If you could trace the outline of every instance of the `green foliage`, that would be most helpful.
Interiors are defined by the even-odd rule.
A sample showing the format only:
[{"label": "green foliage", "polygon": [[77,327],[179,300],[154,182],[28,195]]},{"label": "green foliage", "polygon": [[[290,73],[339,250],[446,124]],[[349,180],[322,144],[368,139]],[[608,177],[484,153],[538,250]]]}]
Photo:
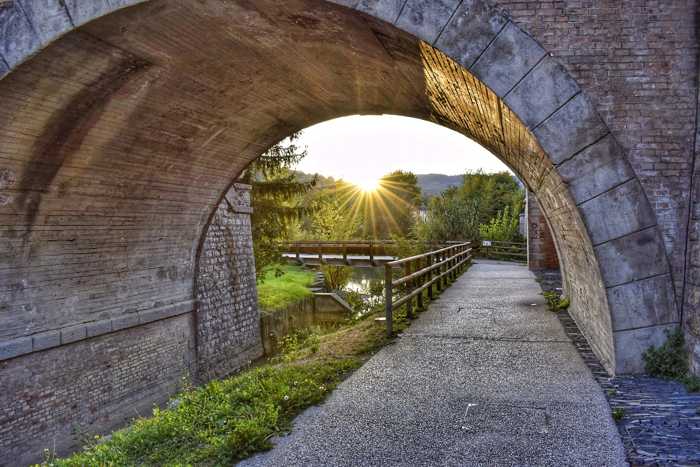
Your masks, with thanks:
[{"label": "green foliage", "polygon": [[354,238],[361,227],[361,220],[356,216],[351,216],[340,197],[336,196],[331,193],[327,193],[319,197],[313,204],[309,214],[308,224],[308,228],[311,232],[314,240],[345,240]]},{"label": "green foliage", "polygon": [[548,309],[553,312],[565,310],[570,306],[570,300],[567,298],[562,298],[558,292],[552,291],[544,291],[543,295],[546,301]]},{"label": "green foliage", "polygon": [[307,354],[314,354],[318,352],[320,347],[320,337],[322,333],[320,326],[311,326],[311,327],[298,330],[297,331],[282,338],[280,344],[280,355],[274,358],[273,361],[290,362],[302,357]]},{"label": "green foliage", "polygon": [[426,251],[425,245],[423,242],[400,235],[392,235],[391,239],[395,242],[391,249],[391,253],[395,256],[402,258],[406,258],[412,256],[417,255]]},{"label": "green foliage", "polygon": [[121,465],[230,465],[256,452],[271,448],[270,437],[289,429],[292,417],[305,408],[321,402],[346,374],[361,364],[355,357],[346,359],[278,366],[266,365],[221,381],[214,381],[201,388],[181,393],[168,410],[154,409],[152,417],[136,419],[129,427],[114,433],[111,439],[103,443],[87,446],[85,450],[67,459],[50,461],[44,465],[63,466]]},{"label": "green foliage", "polygon": [[507,172],[485,173],[480,170],[475,172],[465,173],[462,185],[459,189],[462,199],[474,201],[478,207],[479,224],[486,224],[509,206],[511,212],[519,214],[523,206],[524,194],[514,176]]},{"label": "green foliage", "polygon": [[647,373],[653,376],[669,379],[681,379],[688,373],[689,369],[687,354],[685,347],[685,342],[682,330],[677,329],[673,331],[666,331],[667,339],[659,348],[651,347],[644,352],[643,356]]},{"label": "green foliage", "polygon": [[686,348],[684,335],[682,330],[678,328],[673,331],[666,331],[667,340],[659,347],[651,347],[646,350],[643,355],[645,363],[645,370],[650,375],[666,379],[674,379],[683,383],[690,392],[696,392],[700,391],[700,378],[691,374],[689,370],[688,354]]},{"label": "green foliage", "polygon": [[479,241],[479,200],[465,197],[458,188],[450,188],[440,195],[430,199],[425,219],[416,226],[416,236],[426,243],[438,243],[453,240],[468,240]]},{"label": "green foliage", "polygon": [[322,265],[320,268],[323,274],[326,286],[330,290],[336,291],[341,289],[348,284],[353,272],[353,268],[348,266],[328,265]]},{"label": "green foliage", "polygon": [[292,169],[307,153],[295,144],[301,133],[296,133],[286,141],[274,146],[249,165],[240,177],[240,181],[252,185],[252,201],[253,213],[251,217],[256,266],[259,274],[268,266],[281,260],[280,242],[290,239],[290,230],[306,212],[306,208],[299,205],[299,199],[316,185],[316,177],[310,181],[298,181]]},{"label": "green foliage", "polygon": [[700,377],[693,375],[689,373],[684,376],[681,381],[686,387],[689,392],[700,392]]},{"label": "green foliage", "polygon": [[523,205],[524,193],[512,175],[506,172],[487,174],[479,171],[464,174],[462,186],[448,189],[441,194],[428,200],[425,219],[416,225],[416,236],[424,242],[428,243],[452,240],[466,240],[478,242],[481,237],[492,240],[511,241],[517,238],[519,215]]},{"label": "green foliage", "polygon": [[618,407],[613,409],[612,413],[613,419],[617,422],[621,421],[624,418],[625,412],[624,408]]},{"label": "green foliage", "polygon": [[261,308],[267,311],[273,311],[282,310],[294,303],[298,302],[311,295],[309,287],[313,282],[314,278],[314,274],[299,267],[295,266],[285,266],[273,265],[264,270],[262,276],[258,281],[257,287],[259,304]]},{"label": "green foliage", "polygon": [[479,230],[481,238],[496,241],[502,241],[509,242],[517,240],[520,236],[518,231],[519,223],[519,217],[520,209],[512,210],[510,206],[507,206],[487,223],[480,226]]}]

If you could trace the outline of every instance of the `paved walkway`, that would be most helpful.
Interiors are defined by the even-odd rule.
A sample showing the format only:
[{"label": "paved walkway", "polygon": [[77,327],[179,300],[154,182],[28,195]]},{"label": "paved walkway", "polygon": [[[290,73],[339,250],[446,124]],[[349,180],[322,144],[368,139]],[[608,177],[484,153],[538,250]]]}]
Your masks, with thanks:
[{"label": "paved walkway", "polygon": [[479,261],[450,288],[392,345],[385,347],[335,390],[324,404],[310,409],[295,419],[293,433],[275,440],[276,448],[240,463],[244,466],[336,466],[403,465],[410,466],[445,465],[551,465],[604,466],[625,464],[623,447],[604,395],[555,315],[546,310],[539,288],[530,272],[523,266],[491,261]]}]

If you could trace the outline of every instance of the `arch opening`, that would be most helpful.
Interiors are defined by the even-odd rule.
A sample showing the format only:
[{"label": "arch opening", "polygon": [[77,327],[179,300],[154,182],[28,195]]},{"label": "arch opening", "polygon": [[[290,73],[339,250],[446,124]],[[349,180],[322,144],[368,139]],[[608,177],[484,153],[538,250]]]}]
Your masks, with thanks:
[{"label": "arch opening", "polygon": [[[197,252],[213,214],[239,174],[249,162],[290,133],[341,115],[393,113],[432,121],[473,138],[511,167],[537,196],[554,235],[574,316],[609,372],[640,372],[641,352],[678,321],[670,269],[649,203],[623,152],[574,80],[535,40],[484,2],[468,2],[443,10],[431,10],[427,2],[332,2],[312,0],[237,2],[155,0],[114,12],[62,6],[51,14],[16,17],[32,26],[33,38],[4,45],[0,89],[0,215],[4,220],[0,238],[3,249],[3,298],[0,304],[0,341],[3,351],[2,384],[7,384],[5,408],[22,404],[13,394],[31,394],[31,387],[66,385],[66,377],[100,375],[103,367],[71,364],[71,354],[85,352],[99,360],[109,348],[123,355],[100,364],[122,365],[128,378],[105,393],[110,400],[151,402],[171,393],[183,372],[197,372],[195,326]],[[69,393],[60,403],[77,418],[107,425],[114,423],[96,400]],[[127,357],[164,370],[155,390],[145,397],[142,368],[129,366]],[[40,416],[43,400],[16,421],[30,425]],[[121,343],[150,342],[130,355]],[[52,368],[57,355],[65,361],[64,370]],[[63,419],[48,421],[53,430]],[[58,39],[74,25],[84,25]]]}]

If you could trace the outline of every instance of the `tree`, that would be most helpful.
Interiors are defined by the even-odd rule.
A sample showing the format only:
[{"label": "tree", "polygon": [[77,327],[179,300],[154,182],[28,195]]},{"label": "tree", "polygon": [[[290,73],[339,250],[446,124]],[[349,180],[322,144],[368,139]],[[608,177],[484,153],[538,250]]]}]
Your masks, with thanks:
[{"label": "tree", "polygon": [[513,175],[507,172],[487,173],[476,171],[465,174],[460,189],[463,199],[477,201],[479,208],[479,220],[480,224],[486,224],[509,205],[511,212],[521,209],[524,192]]},{"label": "tree", "polygon": [[458,188],[450,188],[438,196],[431,198],[429,202],[425,219],[417,225],[416,230],[418,238],[425,243],[430,243],[460,240],[477,241],[479,237],[479,198],[471,199],[465,198]]},{"label": "tree", "polygon": [[421,202],[421,193],[417,178],[413,173],[398,170],[390,173],[382,177],[379,182],[379,189],[365,197],[362,210],[365,218],[365,233],[369,238],[386,239],[394,235],[406,236],[410,233],[414,225]]},{"label": "tree", "polygon": [[351,210],[345,209],[344,203],[335,192],[330,192],[316,200],[310,213],[309,218],[310,229],[313,234],[315,239],[324,240],[347,240],[353,238],[361,225],[360,219],[352,214]]},{"label": "tree", "polygon": [[265,268],[281,260],[281,242],[288,239],[290,227],[306,213],[307,209],[299,204],[298,199],[315,185],[316,177],[309,181],[298,181],[291,169],[308,153],[296,145],[301,133],[295,133],[285,141],[274,146],[250,164],[238,180],[252,186],[252,201],[253,213],[251,217],[254,248],[257,274],[260,279]]}]

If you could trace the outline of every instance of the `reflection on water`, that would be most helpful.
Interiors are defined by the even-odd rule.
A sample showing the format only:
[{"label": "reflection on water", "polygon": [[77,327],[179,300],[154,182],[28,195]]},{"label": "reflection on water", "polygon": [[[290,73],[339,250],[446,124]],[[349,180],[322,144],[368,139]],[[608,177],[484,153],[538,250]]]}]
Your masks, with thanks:
[{"label": "reflection on water", "polygon": [[353,272],[349,282],[344,288],[365,295],[369,295],[378,290],[383,289],[384,283],[384,268],[378,267],[359,267],[353,268]]},{"label": "reflection on water", "polygon": [[346,299],[350,299],[349,295],[355,295],[362,303],[352,300],[352,304],[359,316],[375,311],[376,307],[383,304],[384,296],[384,267],[355,267],[349,281],[343,288],[343,291]]}]

